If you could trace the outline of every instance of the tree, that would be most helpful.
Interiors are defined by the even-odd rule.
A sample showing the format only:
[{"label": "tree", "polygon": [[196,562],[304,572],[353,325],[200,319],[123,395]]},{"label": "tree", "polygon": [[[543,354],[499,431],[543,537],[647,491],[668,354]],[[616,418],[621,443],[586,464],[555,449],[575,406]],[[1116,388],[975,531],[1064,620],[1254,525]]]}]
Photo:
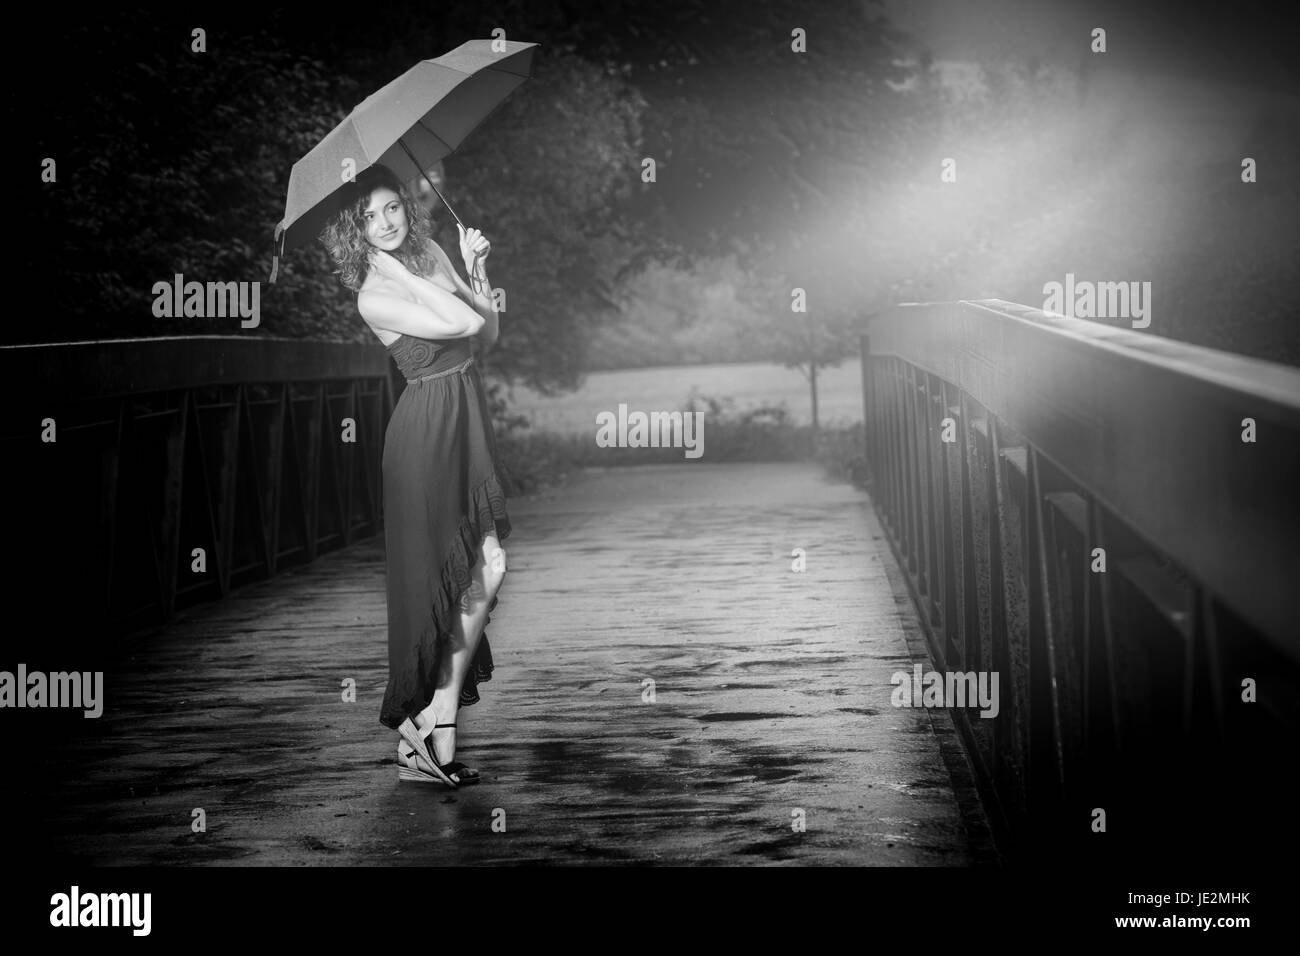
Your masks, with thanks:
[{"label": "tree", "polygon": [[[172,18],[120,12],[70,25],[58,45],[71,73],[62,87],[39,88],[21,122],[36,133],[39,154],[57,158],[58,183],[27,193],[31,210],[23,220],[33,239],[23,247],[26,288],[39,290],[31,309],[48,313],[44,290],[58,290],[57,322],[6,326],[9,336],[40,340],[239,331],[236,323],[216,327],[212,319],[154,317],[152,288],[180,272],[187,280],[262,282],[262,325],[245,333],[374,342],[318,243],[288,252],[275,285],[267,285],[273,228],[282,216],[290,167],[370,92],[412,64],[410,55],[388,49],[355,59],[363,81],[331,69],[328,63],[286,48],[276,33],[210,24],[203,53],[191,49],[191,25]],[[449,202],[493,239],[492,278],[507,294],[500,346],[488,356],[497,373],[544,389],[572,386],[583,364],[583,342],[610,310],[613,278],[633,252],[635,229],[619,219],[619,203],[632,187],[642,101],[616,71],[558,50],[540,52],[535,75],[447,162]],[[335,47],[302,28],[294,40],[332,56],[376,35],[353,30]],[[439,239],[450,252],[458,248],[456,229],[448,218]]]}]

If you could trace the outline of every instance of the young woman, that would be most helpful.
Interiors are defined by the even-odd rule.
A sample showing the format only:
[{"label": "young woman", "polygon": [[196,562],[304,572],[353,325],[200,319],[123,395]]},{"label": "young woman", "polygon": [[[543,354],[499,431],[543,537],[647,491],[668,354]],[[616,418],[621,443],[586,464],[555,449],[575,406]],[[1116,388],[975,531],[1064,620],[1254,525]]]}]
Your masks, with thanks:
[{"label": "young woman", "polygon": [[454,760],[458,709],[478,701],[477,684],[490,678],[493,665],[485,629],[506,569],[500,542],[510,534],[488,404],[473,353],[493,346],[499,330],[484,264],[490,247],[478,230],[459,227],[462,256],[472,289],[461,280],[444,251],[432,240],[429,216],[390,170],[372,166],[348,185],[347,204],[320,234],[344,285],[357,293],[358,312],[391,353],[407,382],[386,430],[382,466],[387,579],[389,681],[380,716],[381,723],[398,732],[399,779],[441,783],[452,787],[478,782],[478,772]]}]

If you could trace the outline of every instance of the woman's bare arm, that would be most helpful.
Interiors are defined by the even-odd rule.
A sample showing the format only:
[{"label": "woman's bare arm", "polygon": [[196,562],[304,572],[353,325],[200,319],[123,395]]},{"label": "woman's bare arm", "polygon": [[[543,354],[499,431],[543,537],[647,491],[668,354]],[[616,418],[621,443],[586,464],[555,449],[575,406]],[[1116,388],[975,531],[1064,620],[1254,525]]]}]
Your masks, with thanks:
[{"label": "woman's bare arm", "polygon": [[375,286],[361,290],[358,296],[358,308],[364,320],[372,327],[430,339],[471,337],[481,330],[484,319],[454,294],[415,275],[386,252],[373,251],[370,260]]},{"label": "woman's bare arm", "polygon": [[[412,302],[393,293],[372,289],[359,292],[357,303],[361,316],[372,328],[397,332],[425,339],[448,339],[473,337],[483,328],[484,319],[449,292],[433,287],[445,300],[441,308],[435,308],[422,302]],[[438,302],[436,296],[431,301]]]},{"label": "woman's bare arm", "polygon": [[487,280],[485,269],[481,278],[483,281],[476,284],[481,291],[475,292],[464,282],[441,246],[434,242],[432,246],[436,256],[446,272],[451,276],[457,287],[473,305],[474,308],[484,320],[483,330],[476,336],[486,352],[495,344],[498,336],[498,318],[493,303],[490,285]]},{"label": "woman's bare arm", "polygon": [[472,306],[467,304],[454,293],[420,276],[409,273],[402,278],[401,285],[414,296],[422,304],[441,313],[446,313],[449,301],[460,307],[454,310],[461,315],[466,311],[477,312]]},{"label": "woman's bare arm", "polygon": [[491,349],[495,344],[499,334],[499,321],[492,296],[490,283],[483,260],[479,260],[478,266],[479,274],[471,277],[478,291],[474,299],[478,312],[484,319],[484,325],[477,339],[483,344],[485,351]]}]

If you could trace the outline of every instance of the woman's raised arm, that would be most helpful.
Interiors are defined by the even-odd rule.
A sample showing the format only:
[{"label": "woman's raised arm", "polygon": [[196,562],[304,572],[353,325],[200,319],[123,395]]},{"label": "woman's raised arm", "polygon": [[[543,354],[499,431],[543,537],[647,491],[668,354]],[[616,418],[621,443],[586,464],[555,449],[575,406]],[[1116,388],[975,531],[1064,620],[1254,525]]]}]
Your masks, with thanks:
[{"label": "woman's raised arm", "polygon": [[374,289],[363,289],[358,296],[358,308],[364,320],[373,328],[379,328],[427,339],[472,337],[482,329],[485,321],[482,316],[455,295],[413,274],[393,257],[381,251],[374,251],[371,257],[371,266],[379,277],[404,289],[418,301],[412,302],[398,295]]},{"label": "woman's raised arm", "polygon": [[373,290],[364,290],[358,294],[357,306],[362,318],[372,327],[428,339],[443,339],[466,338],[476,335],[484,326],[484,318],[451,293],[432,287],[447,300],[442,309],[436,309],[422,303],[412,302],[394,294]]}]

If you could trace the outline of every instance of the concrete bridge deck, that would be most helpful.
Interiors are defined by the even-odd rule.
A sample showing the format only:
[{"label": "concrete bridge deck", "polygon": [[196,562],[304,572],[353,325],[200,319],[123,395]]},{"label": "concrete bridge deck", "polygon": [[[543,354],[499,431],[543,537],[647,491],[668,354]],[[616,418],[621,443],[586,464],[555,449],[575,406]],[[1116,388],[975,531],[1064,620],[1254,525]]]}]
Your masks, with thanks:
[{"label": "concrete bridge deck", "polygon": [[[49,852],[94,864],[436,865],[557,863],[969,865],[994,860],[964,757],[946,712],[892,708],[890,674],[928,660],[903,586],[865,493],[827,481],[816,464],[685,464],[587,471],[560,490],[509,502],[514,531],[505,544],[509,570],[489,631],[498,670],[478,705],[462,711],[458,758],[481,769],[483,784],[458,791],[396,781],[395,736],[376,720],[386,677],[383,541],[374,538],[218,602],[183,612],[165,630],[137,642],[124,666],[106,679],[104,717],[83,721],[78,741],[48,752],[46,773],[24,775]],[[357,703],[343,702],[344,679],[356,679]],[[791,570],[794,548],[806,551],[806,573]],[[191,832],[194,808],[205,811],[206,833]],[[791,828],[796,810],[805,814],[806,831]],[[654,702],[642,700],[647,677],[654,681]]]}]

